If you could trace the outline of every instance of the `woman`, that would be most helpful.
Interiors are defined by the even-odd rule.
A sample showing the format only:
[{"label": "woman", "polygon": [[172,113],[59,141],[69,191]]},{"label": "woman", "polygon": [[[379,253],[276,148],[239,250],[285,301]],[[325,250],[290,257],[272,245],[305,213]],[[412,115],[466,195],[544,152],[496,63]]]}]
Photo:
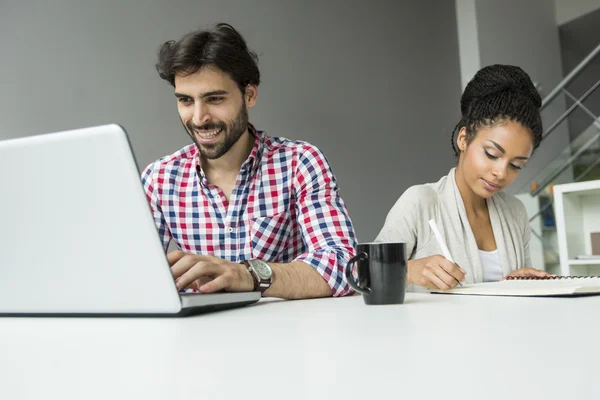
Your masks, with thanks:
[{"label": "woman", "polygon": [[[461,97],[462,118],[452,133],[451,143],[458,160],[458,165],[436,183],[413,186],[404,193],[390,211],[376,241],[406,242],[409,257],[407,281],[410,290],[416,290],[415,285],[430,289],[450,289],[460,282],[475,283],[500,280],[506,276],[548,276],[546,272],[531,268],[529,245],[531,231],[524,205],[516,198],[503,192],[514,180],[542,139],[542,125],[539,111],[541,99],[528,75],[519,66],[493,65],[481,69],[468,84]],[[430,219],[435,220],[456,263],[452,263],[440,255],[441,250],[428,223]]]}]

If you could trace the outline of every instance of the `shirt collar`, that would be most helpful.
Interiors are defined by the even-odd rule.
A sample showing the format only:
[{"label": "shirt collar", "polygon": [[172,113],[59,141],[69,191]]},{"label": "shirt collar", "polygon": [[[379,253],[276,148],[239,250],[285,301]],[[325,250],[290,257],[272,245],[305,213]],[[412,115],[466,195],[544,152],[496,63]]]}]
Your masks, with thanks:
[{"label": "shirt collar", "polygon": [[264,142],[265,137],[263,132],[259,132],[252,124],[248,124],[248,128],[251,134],[253,134],[255,139],[253,147],[249,156],[245,163],[248,163],[253,175],[255,173],[258,167],[264,148],[265,143]]},{"label": "shirt collar", "polygon": [[[242,170],[246,168],[250,169],[251,176],[255,174],[258,168],[264,147],[264,133],[257,130],[250,122],[248,125],[248,130],[255,138],[252,150],[248,157],[241,167]],[[197,175],[203,185],[207,187],[208,182],[201,166],[200,152],[196,146],[194,146],[195,152],[193,159],[193,165],[195,166]]]}]

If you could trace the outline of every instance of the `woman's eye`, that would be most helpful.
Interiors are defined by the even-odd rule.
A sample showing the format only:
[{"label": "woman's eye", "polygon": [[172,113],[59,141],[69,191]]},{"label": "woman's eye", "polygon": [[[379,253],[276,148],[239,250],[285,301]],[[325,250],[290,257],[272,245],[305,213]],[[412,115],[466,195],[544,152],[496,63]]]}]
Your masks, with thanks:
[{"label": "woman's eye", "polygon": [[498,159],[499,158],[491,154],[486,151],[485,152],[486,156],[491,159],[496,160],[494,159]]}]

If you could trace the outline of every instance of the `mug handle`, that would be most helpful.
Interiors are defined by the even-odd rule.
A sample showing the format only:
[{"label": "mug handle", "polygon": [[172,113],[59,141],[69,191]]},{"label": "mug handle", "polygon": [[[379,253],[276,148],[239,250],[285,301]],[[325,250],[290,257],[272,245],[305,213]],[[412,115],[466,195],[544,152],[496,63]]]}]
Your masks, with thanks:
[{"label": "mug handle", "polygon": [[[352,273],[353,265],[359,261],[363,261],[368,259],[368,253],[362,252],[350,259],[346,267],[345,271],[345,275],[349,284],[354,290],[363,294],[371,294],[371,289],[368,287],[361,288],[354,280]],[[357,268],[358,270],[358,265]]]}]

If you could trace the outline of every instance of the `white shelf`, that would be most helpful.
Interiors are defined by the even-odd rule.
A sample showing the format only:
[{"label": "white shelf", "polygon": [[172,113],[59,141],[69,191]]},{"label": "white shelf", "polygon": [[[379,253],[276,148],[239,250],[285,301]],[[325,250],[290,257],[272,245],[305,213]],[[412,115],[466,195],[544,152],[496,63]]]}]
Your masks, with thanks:
[{"label": "white shelf", "polygon": [[572,275],[571,267],[579,267],[579,271],[585,266],[600,265],[600,259],[575,259],[576,255],[591,254],[591,247],[590,232],[600,232],[600,180],[591,181],[572,183],[554,186],[554,201],[561,270],[561,275]]},{"label": "white shelf", "polygon": [[556,195],[557,187],[563,193],[572,193],[581,192],[581,194],[588,195],[600,194],[600,180],[596,180],[592,181],[588,181],[557,185],[554,186],[554,194]]},{"label": "white shelf", "polygon": [[568,264],[571,265],[600,265],[600,259],[594,259],[596,260],[588,259],[570,259],[572,260],[568,260]]}]

